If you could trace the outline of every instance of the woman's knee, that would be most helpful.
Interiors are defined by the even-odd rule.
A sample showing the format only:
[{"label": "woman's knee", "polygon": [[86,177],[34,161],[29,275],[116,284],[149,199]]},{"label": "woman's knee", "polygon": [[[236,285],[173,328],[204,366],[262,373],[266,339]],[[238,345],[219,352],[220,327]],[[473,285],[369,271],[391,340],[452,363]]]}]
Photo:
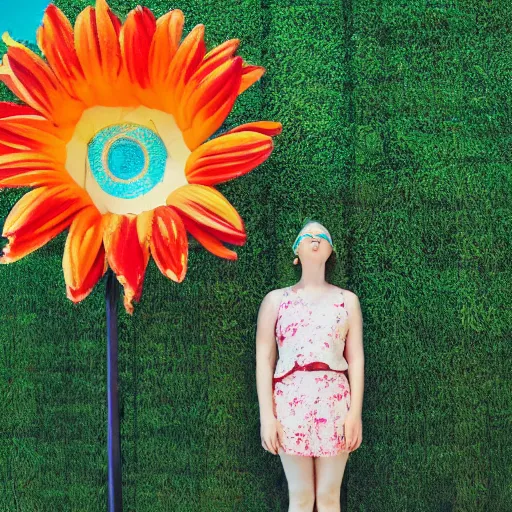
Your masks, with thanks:
[{"label": "woman's knee", "polygon": [[329,511],[339,510],[340,504],[340,488],[334,487],[325,487],[317,489],[316,494],[316,499],[318,510],[320,512],[324,510]]},{"label": "woman's knee", "polygon": [[289,495],[290,503],[297,507],[299,507],[304,510],[312,510],[314,504],[315,498],[314,489],[304,488],[290,488],[289,491]]}]

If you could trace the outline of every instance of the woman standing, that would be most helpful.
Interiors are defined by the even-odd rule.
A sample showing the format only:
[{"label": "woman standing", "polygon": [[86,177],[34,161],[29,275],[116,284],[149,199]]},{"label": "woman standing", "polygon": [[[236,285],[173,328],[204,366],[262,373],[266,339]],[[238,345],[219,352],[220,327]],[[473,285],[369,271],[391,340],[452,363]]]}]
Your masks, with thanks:
[{"label": "woman standing", "polygon": [[362,439],[362,410],[364,379],[363,325],[359,299],[353,292],[341,289],[325,281],[325,266],[333,251],[332,240],[326,228],[318,222],[310,221],[303,226],[293,246],[296,264],[301,260],[302,276],[298,284],[269,292],[262,301],[258,315],[256,345],[256,374],[261,426],[261,439],[263,448],[281,458],[288,484],[289,496],[289,512],[312,512],[315,500],[318,512],[340,512],[340,490],[345,467],[350,453],[360,446]]}]

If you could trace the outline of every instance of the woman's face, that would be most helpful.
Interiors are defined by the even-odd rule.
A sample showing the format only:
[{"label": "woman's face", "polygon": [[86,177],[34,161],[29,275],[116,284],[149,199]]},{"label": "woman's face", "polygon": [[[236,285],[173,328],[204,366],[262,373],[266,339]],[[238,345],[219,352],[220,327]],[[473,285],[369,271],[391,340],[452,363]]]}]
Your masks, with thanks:
[{"label": "woman's face", "polygon": [[323,234],[330,235],[322,225],[315,223],[310,223],[300,233],[301,235],[306,234],[313,235],[302,238],[298,247],[298,255],[301,261],[307,261],[324,262],[328,259],[332,252],[332,247],[326,239],[314,235]]}]

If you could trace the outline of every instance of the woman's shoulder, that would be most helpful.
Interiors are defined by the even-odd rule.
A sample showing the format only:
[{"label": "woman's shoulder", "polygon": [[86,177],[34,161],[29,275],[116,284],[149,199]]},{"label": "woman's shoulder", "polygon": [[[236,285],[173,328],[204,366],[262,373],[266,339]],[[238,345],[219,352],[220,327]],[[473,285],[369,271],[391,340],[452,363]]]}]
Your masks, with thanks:
[{"label": "woman's shoulder", "polygon": [[272,297],[274,299],[280,299],[289,288],[291,288],[290,286],[286,286],[282,288],[278,288],[270,291],[267,295]]},{"label": "woman's shoulder", "polygon": [[338,288],[339,290],[343,292],[344,301],[346,306],[344,306],[349,314],[349,318],[356,314],[356,313],[360,312],[361,308],[359,297],[353,292],[349,290]]},{"label": "woman's shoulder", "polygon": [[333,285],[332,286],[334,291],[335,289],[338,293],[342,293],[345,296],[347,300],[349,300],[353,302],[357,300],[358,300],[358,296],[353,292],[350,290],[341,288],[337,286]]},{"label": "woman's shoulder", "polygon": [[334,286],[333,284],[333,289],[336,289],[337,294],[338,293],[342,293],[345,300],[347,304],[346,305],[347,308],[351,309],[358,306],[359,302],[359,298],[353,291],[349,290],[345,290],[345,288],[341,288],[338,286]]},{"label": "woman's shoulder", "polygon": [[269,302],[275,305],[275,306],[279,306],[280,302],[283,297],[284,293],[291,287],[287,286],[286,287],[275,289],[268,292],[265,296],[263,300],[263,302]]}]

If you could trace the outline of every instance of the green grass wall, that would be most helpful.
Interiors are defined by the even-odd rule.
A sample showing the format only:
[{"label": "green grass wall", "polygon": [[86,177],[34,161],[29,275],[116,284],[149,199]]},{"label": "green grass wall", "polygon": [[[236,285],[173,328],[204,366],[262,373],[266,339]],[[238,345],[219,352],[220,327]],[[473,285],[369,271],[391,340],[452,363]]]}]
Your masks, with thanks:
[{"label": "green grass wall", "polygon": [[[264,119],[282,121],[283,130],[268,161],[247,175],[216,187],[232,202],[244,220],[249,237],[236,262],[218,259],[191,240],[188,274],[181,285],[162,277],[152,259],[147,270],[142,299],[131,318],[120,307],[118,332],[124,511],[286,512],[287,488],[281,462],[261,448],[255,377],[255,328],[259,304],[267,291],[299,281],[301,271],[293,265],[291,245],[305,217],[316,217],[330,229],[339,255],[335,266],[327,275],[328,281],[357,293],[363,309],[366,363],[363,444],[350,458],[342,486],[342,509],[351,512],[510,512],[512,503],[510,431],[512,406],[510,369],[512,328],[511,203],[511,133],[512,14],[506,1],[263,1],[170,3],[157,0],[147,3],[157,17],[173,7],[184,10],[186,34],[198,23],[205,24],[207,49],[234,37],[242,39],[237,55],[268,70],[261,80],[240,96],[220,133],[242,123]],[[66,232],[19,262],[0,267],[2,289],[0,313],[0,511],[102,511],[107,504],[106,343],[104,279],[84,302],[75,306],[66,297],[61,265]],[[13,205],[29,189],[0,191],[0,228]],[[90,2],[57,0],[56,4],[72,19]],[[135,4],[115,0],[110,5],[123,18]],[[13,100],[11,93],[1,86],[1,100]]]}]

